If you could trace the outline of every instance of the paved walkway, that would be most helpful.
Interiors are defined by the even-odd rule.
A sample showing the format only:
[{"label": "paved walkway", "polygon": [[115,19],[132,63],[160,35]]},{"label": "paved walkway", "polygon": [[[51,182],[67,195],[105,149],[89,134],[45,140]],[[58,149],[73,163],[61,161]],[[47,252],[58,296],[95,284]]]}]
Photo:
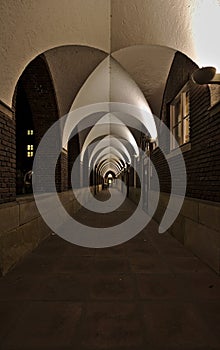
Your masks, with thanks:
[{"label": "paved walkway", "polygon": [[[52,236],[43,242],[34,252],[30,254],[13,270],[0,280],[0,349],[7,350],[122,350],[220,350],[220,278],[211,270],[168,234],[161,235],[157,234],[157,226],[153,221],[138,236],[120,246],[104,249],[89,249],[71,245],[57,236]],[[124,218],[134,209],[134,205],[127,199],[125,205],[109,219],[108,224],[114,220],[120,220],[120,215]],[[81,210],[77,218],[94,224],[95,218],[85,210]],[[102,201],[109,195],[105,190],[99,196]],[[102,220],[98,218],[99,226],[102,226]]]}]

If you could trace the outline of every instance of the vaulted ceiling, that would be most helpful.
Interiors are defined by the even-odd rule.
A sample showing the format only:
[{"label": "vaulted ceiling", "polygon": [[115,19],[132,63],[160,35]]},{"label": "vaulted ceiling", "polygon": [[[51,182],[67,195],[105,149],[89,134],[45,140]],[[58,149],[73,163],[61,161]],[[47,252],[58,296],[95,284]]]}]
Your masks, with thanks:
[{"label": "vaulted ceiling", "polygon": [[[1,83],[0,90],[0,99],[11,107],[14,90],[19,77],[26,66],[38,55],[53,48],[68,45],[80,45],[97,49],[112,55],[122,66],[128,70],[133,79],[137,81],[150,98],[149,102],[155,109],[155,99],[151,91],[157,89],[160,96],[162,90],[167,71],[173,52],[177,50],[187,55],[200,65],[207,64],[218,66],[219,47],[216,43],[218,39],[218,26],[220,15],[219,0],[184,0],[180,1],[170,0],[73,0],[16,1],[12,0],[1,0],[0,5],[1,18],[0,25],[0,53],[1,57],[0,78]],[[82,69],[92,70],[101,57],[100,53],[93,58],[93,63],[90,67],[86,66]],[[148,50],[141,48],[138,51],[128,47],[138,46],[136,45],[147,46]],[[136,71],[143,71],[143,77]],[[161,85],[157,82],[161,76]],[[52,53],[49,58],[52,62]],[[134,63],[134,56],[136,56],[136,62]],[[60,113],[64,111],[63,106]],[[162,46],[162,50],[157,46]]]}]

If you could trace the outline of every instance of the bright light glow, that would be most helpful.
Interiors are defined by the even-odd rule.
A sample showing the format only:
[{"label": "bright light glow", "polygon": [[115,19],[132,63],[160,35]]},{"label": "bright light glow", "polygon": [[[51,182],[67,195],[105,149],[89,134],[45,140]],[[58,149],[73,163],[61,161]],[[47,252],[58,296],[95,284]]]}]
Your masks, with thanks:
[{"label": "bright light glow", "polygon": [[220,55],[219,34],[220,12],[220,0],[196,0],[196,2],[192,22],[192,27],[196,53],[197,57],[197,61],[200,66],[214,66],[220,73]]},{"label": "bright light glow", "polygon": [[33,152],[29,152],[28,150],[27,155],[28,158],[33,157]]}]

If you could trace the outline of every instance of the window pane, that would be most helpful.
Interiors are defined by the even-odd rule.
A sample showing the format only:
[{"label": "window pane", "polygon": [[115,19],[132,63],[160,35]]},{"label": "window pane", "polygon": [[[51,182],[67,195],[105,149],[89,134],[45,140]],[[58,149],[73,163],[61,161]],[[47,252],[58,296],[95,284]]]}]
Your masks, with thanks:
[{"label": "window pane", "polygon": [[28,151],[27,154],[27,156],[28,158],[33,157],[33,152]]},{"label": "window pane", "polygon": [[[170,129],[179,145],[182,145],[190,141],[190,129],[189,125],[190,111],[190,99],[189,90],[188,92],[185,86],[179,93],[172,103],[170,105]],[[176,147],[173,143],[171,138],[170,145],[171,150],[172,149]]]},{"label": "window pane", "polygon": [[189,115],[189,91],[187,91],[188,92],[184,92],[182,95],[183,107],[183,117],[184,117],[188,115]]},{"label": "window pane", "polygon": [[185,115],[189,115],[189,91],[186,92],[185,108]]},{"label": "window pane", "polygon": [[178,126],[178,140],[180,146],[183,142],[182,133],[182,123],[179,123]]},{"label": "window pane", "polygon": [[178,100],[175,104],[175,116],[174,125],[176,125],[180,120],[181,122],[181,102],[179,98]]},{"label": "window pane", "polygon": [[180,126],[178,124],[178,126],[174,128],[173,133],[175,138],[179,145],[181,142],[181,135],[179,134],[180,130]]},{"label": "window pane", "polygon": [[184,119],[183,122],[183,141],[184,143],[189,142],[189,117],[188,117]]}]

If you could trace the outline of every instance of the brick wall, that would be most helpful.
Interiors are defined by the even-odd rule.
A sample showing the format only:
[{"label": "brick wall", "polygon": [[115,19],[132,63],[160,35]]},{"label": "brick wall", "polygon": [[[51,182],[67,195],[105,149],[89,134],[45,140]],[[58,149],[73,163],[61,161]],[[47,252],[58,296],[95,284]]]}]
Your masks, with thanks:
[{"label": "brick wall", "polygon": [[220,201],[220,114],[219,112],[213,115],[207,110],[210,106],[210,96],[208,88],[194,85],[194,87],[190,90],[191,100],[191,129],[190,133],[191,137],[191,150],[184,155],[187,169],[188,179],[187,196],[191,197],[214,201]]},{"label": "brick wall", "polygon": [[16,160],[15,137],[15,121],[11,117],[7,116],[4,112],[0,110],[0,203],[8,202],[15,200],[16,194],[16,186],[15,182],[16,174]]},{"label": "brick wall", "polygon": [[[210,106],[210,93],[208,85],[200,86],[190,82],[190,137],[191,149],[183,153],[185,161],[187,173],[187,187],[186,196],[205,200],[220,201],[220,113],[207,110]],[[169,105],[170,103],[189,79],[192,73],[197,67],[191,60],[184,55],[178,52],[175,56],[173,63],[171,67],[164,94],[161,112],[161,118],[169,127]],[[170,173],[165,159],[158,148],[152,153],[152,159],[156,168],[160,180],[161,192],[170,192]],[[169,153],[169,142],[162,146],[166,153]],[[175,157],[170,161],[175,162]],[[178,195],[178,188],[176,192]]]}]

